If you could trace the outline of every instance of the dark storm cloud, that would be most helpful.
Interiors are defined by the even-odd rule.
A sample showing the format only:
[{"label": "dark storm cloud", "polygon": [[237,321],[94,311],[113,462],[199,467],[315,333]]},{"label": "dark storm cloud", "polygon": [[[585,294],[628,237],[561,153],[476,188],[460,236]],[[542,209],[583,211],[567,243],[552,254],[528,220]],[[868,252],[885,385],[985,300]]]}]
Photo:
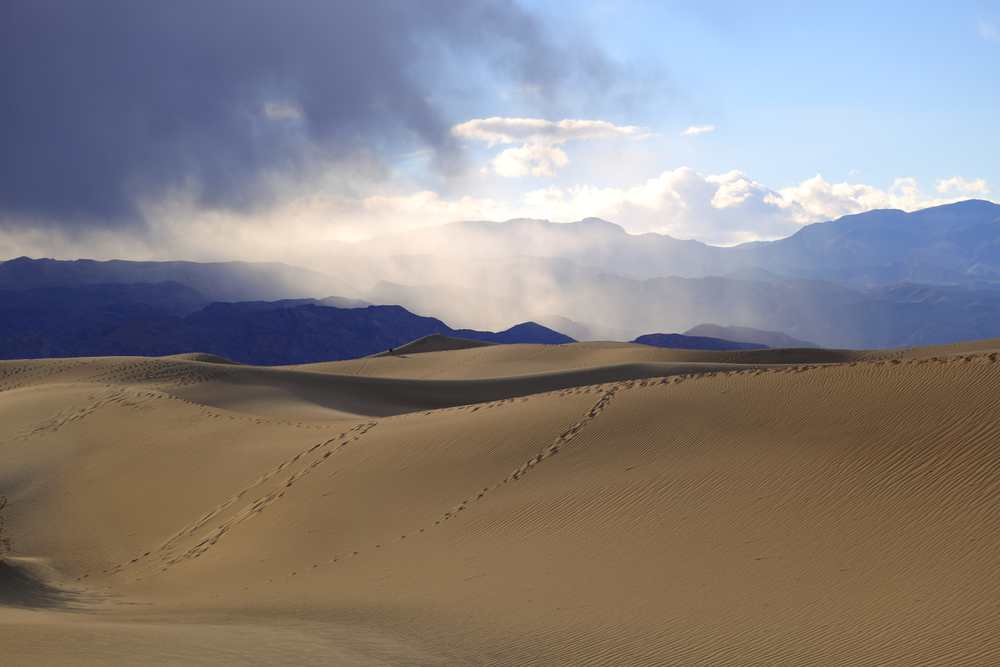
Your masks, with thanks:
[{"label": "dark storm cloud", "polygon": [[555,94],[562,82],[576,76],[600,83],[614,76],[613,67],[591,47],[554,47],[539,23],[513,3],[500,0],[385,0],[269,1],[6,0],[0,8],[0,217],[48,220],[67,225],[114,224],[137,219],[135,200],[194,185],[206,205],[242,208],[256,203],[262,192],[259,176],[271,169],[293,174],[314,159],[337,162],[361,150],[377,153],[407,140],[432,147],[442,164],[453,155],[447,127],[454,121],[429,101],[437,82],[434,59],[449,59],[447,71],[456,71],[455,63],[477,63],[484,71]]}]

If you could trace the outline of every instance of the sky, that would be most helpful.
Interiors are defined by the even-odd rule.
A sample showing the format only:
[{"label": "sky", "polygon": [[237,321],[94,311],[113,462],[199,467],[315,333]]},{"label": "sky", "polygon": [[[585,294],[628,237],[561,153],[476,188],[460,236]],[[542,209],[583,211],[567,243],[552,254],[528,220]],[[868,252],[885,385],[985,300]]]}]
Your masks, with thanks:
[{"label": "sky", "polygon": [[722,245],[787,236],[806,224],[874,208],[914,209],[964,198],[1000,198],[1000,2],[773,3],[508,0],[326,2],[93,0],[9,0],[0,6],[0,79],[5,95],[0,120],[0,255],[280,259],[288,248],[324,241],[352,241],[463,219],[540,218],[566,222],[593,216],[614,221],[633,233],[657,232]]}]

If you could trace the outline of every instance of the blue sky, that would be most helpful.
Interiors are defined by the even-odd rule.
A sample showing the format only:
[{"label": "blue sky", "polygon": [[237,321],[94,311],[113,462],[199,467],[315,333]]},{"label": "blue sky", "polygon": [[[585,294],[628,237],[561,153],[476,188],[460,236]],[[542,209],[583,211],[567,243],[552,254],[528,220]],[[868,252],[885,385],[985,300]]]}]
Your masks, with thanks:
[{"label": "blue sky", "polygon": [[689,124],[715,124],[719,130],[693,150],[674,142],[667,146],[694,167],[710,170],[740,168],[773,185],[787,184],[817,172],[834,179],[863,178],[881,183],[905,174],[927,181],[956,173],[981,176],[990,182],[1000,182],[1000,113],[1000,3],[745,3],[598,2],[591,3],[531,2],[554,24],[565,20],[565,13],[578,14],[572,20],[586,24],[610,53],[627,62],[656,64],[667,73],[675,95],[656,107],[639,109],[618,120],[646,125],[666,133]]},{"label": "blue sky", "polygon": [[[1000,182],[1000,121],[1000,3],[827,3],[779,3],[559,2],[530,0],[524,4],[570,41],[585,34],[627,71],[638,94],[623,99],[559,98],[562,117],[596,119],[647,130],[643,140],[571,141],[559,145],[567,164],[505,182],[495,176],[461,184],[469,194],[505,199],[524,214],[563,219],[591,213],[616,219],[635,231],[658,231],[720,243],[784,236],[801,224],[874,207],[914,208],[966,197],[993,197]],[[680,214],[677,208],[623,204],[621,190],[641,188],[644,182],[684,168],[708,177],[738,172],[744,181],[729,177],[733,189],[753,193],[744,206],[688,205],[695,213]],[[529,97],[503,94],[478,98],[467,116],[535,117],[538,105]],[[562,192],[542,206],[516,206],[517,198],[544,190]],[[780,221],[763,202],[769,193],[781,192],[785,200]],[[484,161],[497,154],[498,145],[470,147]],[[745,223],[707,220],[724,208],[728,218],[741,217]],[[684,198],[672,186],[647,195]],[[702,134],[682,135],[691,126],[702,127]],[[591,197],[572,196],[569,191],[590,190]],[[694,189],[698,185],[688,173],[682,180]],[[602,198],[594,190],[614,188]]]}]

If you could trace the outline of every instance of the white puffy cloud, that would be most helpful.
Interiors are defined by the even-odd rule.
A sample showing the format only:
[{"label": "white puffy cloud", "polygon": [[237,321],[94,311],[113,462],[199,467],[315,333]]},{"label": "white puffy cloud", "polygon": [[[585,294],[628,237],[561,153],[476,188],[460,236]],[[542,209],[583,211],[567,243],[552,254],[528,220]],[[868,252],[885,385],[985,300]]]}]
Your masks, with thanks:
[{"label": "white puffy cloud", "polygon": [[706,125],[693,125],[688,127],[680,133],[683,136],[695,136],[714,132],[717,129],[715,125],[708,124]]},{"label": "white puffy cloud", "polygon": [[521,144],[517,147],[505,149],[490,162],[493,171],[502,177],[513,178],[528,176],[553,176],[556,171],[570,163],[567,154],[559,146],[571,141],[595,140],[622,137],[640,138],[647,135],[638,126],[621,126],[602,120],[567,119],[556,121],[534,118],[491,117],[471,120],[454,126],[451,131],[455,137],[483,142],[489,147],[511,144]]},{"label": "white puffy cloud", "polygon": [[509,178],[523,177],[528,175],[539,176],[553,176],[556,170],[568,164],[568,156],[560,147],[544,144],[526,144],[519,147],[505,149],[491,161],[494,170],[498,175]]},{"label": "white puffy cloud", "polygon": [[[793,186],[774,190],[737,170],[716,174],[704,174],[683,166],[633,186],[622,188],[602,188],[586,185],[563,188],[553,187],[531,191],[524,196],[521,215],[573,221],[588,216],[602,217],[620,223],[632,232],[657,232],[724,245],[748,241],[780,238],[793,233],[802,225],[878,208],[912,210],[959,200],[965,197],[939,197],[926,195],[913,177],[898,178],[886,189],[859,183],[832,183],[818,175]],[[943,181],[953,188],[953,182],[988,191],[986,184],[979,179],[968,181],[957,177]]]},{"label": "white puffy cloud", "polygon": [[[818,174],[796,185],[780,189],[773,203],[777,206],[786,209],[795,220],[802,224],[819,220],[830,219],[870,209],[891,207],[890,198],[886,192],[874,186],[857,183],[832,183]],[[893,187],[899,193],[912,191],[913,186],[912,179],[897,179]]]},{"label": "white puffy cloud", "polygon": [[844,182],[835,183],[825,180],[820,174],[796,185],[779,189],[780,199],[776,200],[777,205],[789,211],[796,221],[802,224],[819,221],[879,208],[894,208],[908,211],[958,201],[972,194],[987,194],[990,188],[983,179],[968,180],[958,176],[937,181],[937,193],[950,196],[942,197],[930,196],[921,190],[917,181],[911,177],[896,178],[890,187],[884,190],[871,185]]},{"label": "white puffy cloud", "polygon": [[968,180],[958,176],[953,177],[937,181],[937,191],[942,194],[953,193],[969,195],[984,195],[989,194],[990,190],[985,180],[981,178],[977,179]]},{"label": "white puffy cloud", "polygon": [[591,186],[555,187],[531,191],[524,196],[525,214],[538,215],[548,211],[547,217],[569,220],[590,216],[602,217],[619,223],[632,232],[659,232],[682,238],[695,238],[711,243],[730,244],[763,238],[781,237],[794,232],[799,226],[788,212],[773,201],[781,196],[739,171],[707,176],[688,167],[680,167],[627,188],[599,188]]}]

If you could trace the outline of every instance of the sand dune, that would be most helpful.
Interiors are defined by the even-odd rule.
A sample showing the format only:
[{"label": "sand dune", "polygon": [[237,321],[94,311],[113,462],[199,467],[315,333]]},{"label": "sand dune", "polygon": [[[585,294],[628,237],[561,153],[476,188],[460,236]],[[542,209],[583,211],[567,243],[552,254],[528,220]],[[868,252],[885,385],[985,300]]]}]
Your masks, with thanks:
[{"label": "sand dune", "polygon": [[622,365],[744,364],[826,363],[859,360],[872,353],[849,351],[809,349],[793,350],[712,351],[669,349],[631,343],[603,342],[580,342],[560,345],[539,345],[533,344],[499,345],[442,352],[426,351],[416,354],[381,355],[343,361],[324,362],[287,367],[292,369],[334,374],[405,379],[471,379],[509,377]]},{"label": "sand dune", "polygon": [[416,339],[389,352],[385,351],[370,356],[379,357],[394,355],[417,354],[424,353],[466,349],[490,346],[497,344],[487,341],[483,341],[447,336],[440,334],[433,334]]},{"label": "sand dune", "polygon": [[869,351],[804,348],[721,351],[670,349],[631,343],[603,342],[584,342],[560,345],[496,345],[442,352],[422,348],[419,354],[383,354],[352,360],[306,364],[287,368],[345,375],[362,375],[370,377],[464,379],[506,377],[627,364],[730,364],[753,365],[839,363],[897,358],[902,359],[961,353],[965,351],[987,351],[997,348],[997,341],[977,341],[972,343],[924,348]]},{"label": "sand dune", "polygon": [[183,354],[172,355],[165,358],[169,359],[173,359],[185,361],[194,361],[210,363],[227,364],[235,364],[239,363],[227,358],[219,355],[207,353],[181,353]]},{"label": "sand dune", "polygon": [[0,654],[5,664],[178,664],[497,665],[996,664],[1000,659],[997,511],[1000,489],[1000,340],[960,346],[874,353],[809,350],[720,353],[684,352],[621,344],[491,346],[274,369],[223,364],[199,357],[0,361],[0,537],[10,544],[0,568]]}]

